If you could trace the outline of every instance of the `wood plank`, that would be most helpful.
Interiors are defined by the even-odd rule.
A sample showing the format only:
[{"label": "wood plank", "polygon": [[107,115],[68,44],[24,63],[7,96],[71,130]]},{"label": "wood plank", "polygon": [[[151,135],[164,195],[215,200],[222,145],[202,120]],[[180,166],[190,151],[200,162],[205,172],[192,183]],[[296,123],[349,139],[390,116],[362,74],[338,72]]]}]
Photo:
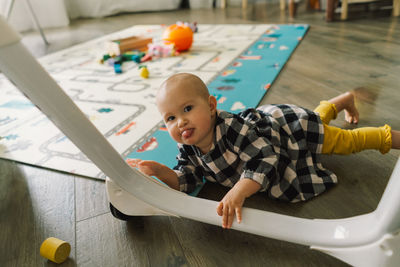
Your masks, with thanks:
[{"label": "wood plank", "polygon": [[116,219],[109,213],[101,215],[77,223],[77,262],[78,266],[183,266],[187,265],[186,257],[172,227],[168,217],[159,216],[145,217],[139,217],[133,221],[127,223]]},{"label": "wood plank", "polygon": [[[267,238],[254,235],[233,230],[226,230],[221,227],[206,224],[185,219],[179,219],[171,218],[173,227],[174,227],[190,266],[322,266],[348,266],[338,260],[316,251],[311,250],[307,247]],[[260,202],[264,202],[265,199],[259,198]]]},{"label": "wood plank", "polygon": [[69,259],[62,266],[75,266],[75,244],[74,177],[69,175],[65,175],[60,173],[18,164],[10,161],[0,160],[0,212],[1,216],[0,223],[0,266],[39,266],[52,263],[40,256],[39,250],[42,242],[47,238],[53,236],[71,243],[72,248]]},{"label": "wood plank", "polygon": [[75,186],[76,190],[76,220],[77,222],[103,214],[110,212],[109,205],[109,200],[108,202],[105,186],[105,182],[100,180],[85,178],[81,177],[77,177]]}]

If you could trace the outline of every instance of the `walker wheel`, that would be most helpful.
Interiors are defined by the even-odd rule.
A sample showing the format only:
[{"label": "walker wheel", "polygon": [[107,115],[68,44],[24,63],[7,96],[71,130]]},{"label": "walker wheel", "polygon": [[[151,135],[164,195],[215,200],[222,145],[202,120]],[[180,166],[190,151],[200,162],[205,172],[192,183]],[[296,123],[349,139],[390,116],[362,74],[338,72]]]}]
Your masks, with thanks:
[{"label": "walker wheel", "polygon": [[138,216],[133,216],[127,215],[121,212],[110,203],[109,203],[111,214],[116,218],[120,220],[127,221],[128,221]]}]

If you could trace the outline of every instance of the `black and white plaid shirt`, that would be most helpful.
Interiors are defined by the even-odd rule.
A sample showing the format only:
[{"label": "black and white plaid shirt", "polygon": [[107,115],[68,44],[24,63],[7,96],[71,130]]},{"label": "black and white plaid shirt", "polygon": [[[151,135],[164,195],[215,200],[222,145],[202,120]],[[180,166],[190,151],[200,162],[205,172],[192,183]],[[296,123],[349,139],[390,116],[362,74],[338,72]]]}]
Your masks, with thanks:
[{"label": "black and white plaid shirt", "polygon": [[307,200],[323,192],[328,188],[337,183],[337,178],[333,173],[322,166],[319,159],[322,148],[324,135],[322,122],[317,114],[309,110],[292,105],[266,105],[257,109],[249,109],[236,115],[223,111],[217,111],[214,140],[212,147],[207,154],[202,154],[197,147],[188,145],[178,144],[180,153],[177,157],[178,164],[174,169],[178,175],[181,191],[190,193],[199,185],[203,183],[203,177],[209,181],[217,182],[230,188],[241,179],[246,178],[251,179],[262,185],[261,191],[266,191],[271,198],[295,202]]}]

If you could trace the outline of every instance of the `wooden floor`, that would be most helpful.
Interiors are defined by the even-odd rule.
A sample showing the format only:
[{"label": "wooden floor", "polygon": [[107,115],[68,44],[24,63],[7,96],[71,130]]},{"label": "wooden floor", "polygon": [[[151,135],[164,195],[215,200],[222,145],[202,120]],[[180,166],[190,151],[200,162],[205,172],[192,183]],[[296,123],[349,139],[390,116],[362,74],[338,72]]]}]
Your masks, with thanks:
[{"label": "wooden floor", "polygon": [[[348,266],[341,261],[303,246],[257,236],[185,219],[162,217],[148,217],[127,223],[116,219],[110,215],[104,182],[15,163],[0,159],[0,266],[41,266],[54,265],[39,256],[39,248],[42,241],[52,235],[69,242],[72,247],[70,258],[61,266]],[[400,129],[399,109],[400,93],[400,20],[390,16],[389,11],[375,12],[349,13],[349,22],[325,23],[323,12],[307,11],[304,6],[300,6],[296,20],[289,20],[286,14],[280,13],[278,4],[251,4],[244,13],[239,7],[230,7],[225,10],[184,10],[173,12],[130,14],[99,19],[73,21],[69,27],[45,30],[46,34],[51,45],[46,48],[37,32],[24,34],[24,42],[32,52],[37,57],[137,24],[171,24],[178,20],[205,23],[309,23],[311,28],[261,103],[293,103],[313,109],[322,99],[328,99],[348,90],[355,90],[358,96],[357,104],[361,113],[360,126],[378,126],[388,123],[395,129]],[[289,204],[266,199],[263,195],[255,195],[246,201],[245,206],[306,218],[342,218],[370,212],[376,208],[395,163],[400,155],[399,151],[393,151],[383,156],[374,150],[350,156],[324,156],[324,165],[336,173],[340,183],[331,190],[307,203]],[[200,197],[220,200],[226,189],[209,183],[200,193]],[[333,124],[337,126],[349,128],[341,115]]]}]

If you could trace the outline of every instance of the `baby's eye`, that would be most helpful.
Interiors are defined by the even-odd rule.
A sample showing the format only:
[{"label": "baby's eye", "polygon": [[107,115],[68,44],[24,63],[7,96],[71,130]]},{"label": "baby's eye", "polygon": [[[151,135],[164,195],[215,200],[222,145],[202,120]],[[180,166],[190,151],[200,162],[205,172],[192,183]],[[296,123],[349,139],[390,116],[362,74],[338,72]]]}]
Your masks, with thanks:
[{"label": "baby's eye", "polygon": [[175,118],[175,116],[171,116],[167,117],[166,121],[168,122],[169,121],[173,121]]},{"label": "baby's eye", "polygon": [[187,105],[184,109],[184,112],[188,112],[192,110],[192,106],[190,104],[188,107]]}]

